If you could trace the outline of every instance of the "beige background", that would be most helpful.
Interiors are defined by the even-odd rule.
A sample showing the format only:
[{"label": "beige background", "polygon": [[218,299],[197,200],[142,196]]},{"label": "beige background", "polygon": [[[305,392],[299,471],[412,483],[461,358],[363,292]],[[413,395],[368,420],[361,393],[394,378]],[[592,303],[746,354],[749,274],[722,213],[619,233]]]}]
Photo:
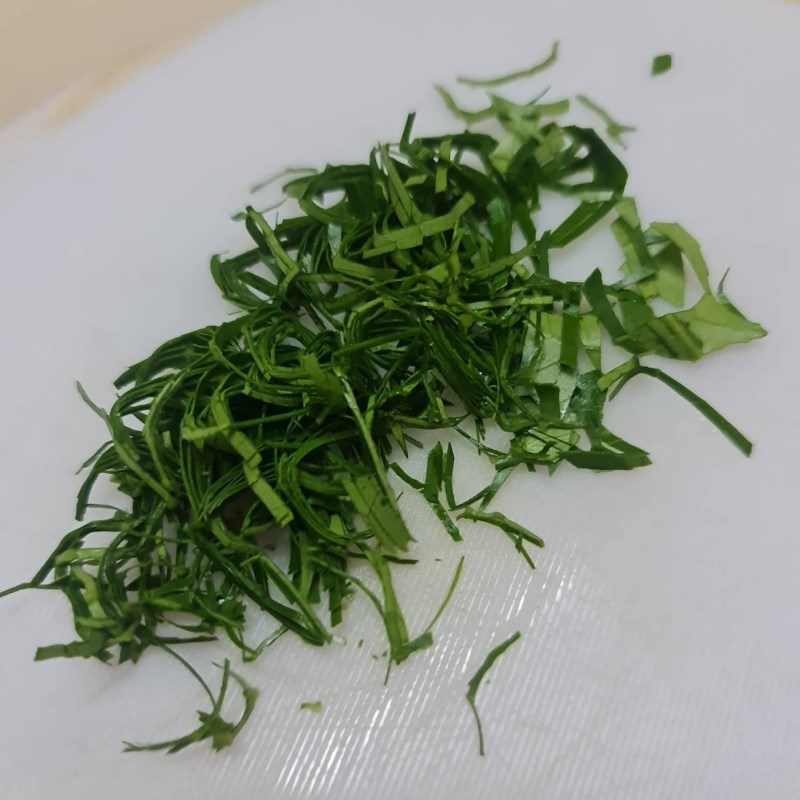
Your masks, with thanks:
[{"label": "beige background", "polygon": [[117,81],[138,63],[149,60],[184,44],[209,25],[254,0],[0,0],[0,126],[55,95],[75,87],[62,110],[69,111],[82,106],[98,91]]}]

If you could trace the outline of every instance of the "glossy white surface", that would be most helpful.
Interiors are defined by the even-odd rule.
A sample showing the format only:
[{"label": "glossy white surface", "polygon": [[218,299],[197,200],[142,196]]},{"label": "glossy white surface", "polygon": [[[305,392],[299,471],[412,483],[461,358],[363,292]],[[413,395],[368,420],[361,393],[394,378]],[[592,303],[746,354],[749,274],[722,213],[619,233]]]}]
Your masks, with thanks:
[{"label": "glossy white surface", "polygon": [[[499,496],[497,507],[543,534],[547,543],[532,574],[499,533],[473,526],[455,547],[420,502],[406,503],[421,565],[396,574],[412,631],[428,621],[462,552],[467,558],[461,587],[435,632],[436,645],[395,670],[383,688],[382,629],[368,604],[356,597],[341,630],[348,644],[317,650],[285,638],[242,673],[263,691],[253,720],[232,749],[216,756],[200,746],[173,757],[121,755],[121,739],[145,740],[187,731],[203,697],[180,668],[156,653],[122,669],[75,661],[31,662],[34,646],[70,638],[69,616],[60,597],[34,592],[0,602],[1,798],[384,798],[739,798],[768,800],[800,797],[800,636],[797,571],[800,545],[796,483],[799,432],[797,195],[800,178],[800,7],[778,0],[739,0],[474,2],[277,0],[236,18],[187,51],[123,87],[82,118],[34,144],[0,175],[0,233],[4,262],[0,312],[3,389],[0,399],[0,507],[4,512],[0,586],[29,576],[70,523],[78,464],[103,436],[99,423],[80,403],[72,387],[78,377],[100,402],[111,399],[110,379],[165,338],[226,314],[207,273],[208,254],[245,241],[227,215],[247,200],[248,183],[285,165],[360,158],[374,141],[398,136],[407,109],[418,109],[418,132],[451,126],[430,85],[461,73],[494,73],[535,60],[555,37],[562,41],[562,61],[530,89],[552,83],[555,94],[583,91],[638,128],[624,157],[645,219],[678,219],[699,237],[718,278],[730,266],[727,292],[771,333],[762,341],[669,369],[737,422],[757,443],[749,461],[668,390],[642,380],[631,385],[609,409],[609,426],[652,452],[654,465],[628,474],[597,475],[564,467],[554,476],[518,474]],[[524,636],[500,661],[479,695],[487,740],[487,757],[478,758],[473,722],[463,698],[466,681],[492,646],[519,628]],[[598,236],[594,250],[571,254],[557,268],[585,272],[587,263],[617,264],[607,241]],[[460,461],[459,494],[478,486],[487,475],[475,458]],[[650,57],[666,50],[676,55],[673,72],[651,80]],[[193,651],[207,675],[220,647]],[[299,711],[300,701],[322,700],[322,714]]]}]

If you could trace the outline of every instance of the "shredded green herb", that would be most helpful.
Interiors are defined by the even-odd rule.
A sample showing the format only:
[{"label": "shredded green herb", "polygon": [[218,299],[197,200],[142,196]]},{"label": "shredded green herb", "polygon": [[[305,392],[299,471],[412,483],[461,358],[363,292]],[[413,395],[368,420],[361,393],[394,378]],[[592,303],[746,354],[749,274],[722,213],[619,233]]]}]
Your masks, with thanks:
[{"label": "shredded green herb", "polygon": [[622,134],[636,131],[635,126],[628,125],[619,123],[613,119],[607,111],[585,95],[577,95],[576,99],[582,104],[596,114],[606,124],[606,134],[611,140],[624,147],[624,142],[622,138]]},{"label": "shredded green herb", "polygon": [[[220,688],[216,699],[202,680],[198,678],[208,693],[212,703],[212,712],[198,712],[200,726],[190,733],[176,739],[144,745],[138,745],[126,742],[125,752],[133,752],[163,750],[170,754],[175,753],[194,743],[210,738],[213,750],[219,750],[231,744],[252,713],[258,694],[257,690],[250,686],[239,676],[231,670],[227,659],[222,666],[223,674]],[[224,702],[230,678],[239,684],[243,694],[244,708],[239,720],[235,723],[228,722],[221,717],[221,709]]]},{"label": "shredded green herb", "polygon": [[[609,430],[603,422],[604,404],[635,375],[655,378],[687,400],[747,455],[753,446],[741,432],[698,396],[645,359],[696,360],[720,348],[766,335],[711,284],[698,242],[676,222],[642,223],[634,199],[626,193],[627,169],[596,131],[558,119],[569,110],[569,100],[515,102],[491,93],[486,107],[464,112],[444,88],[439,93],[466,128],[416,138],[410,114],[398,142],[374,147],[363,162],[283,172],[283,193],[299,211],[275,223],[249,205],[240,215],[253,246],[239,255],[211,258],[211,275],[223,296],[241,312],[228,321],[179,335],[118,376],[115,402],[105,411],[79,391],[107,429],[107,441],[87,460],[75,510],[80,526],[65,535],[33,578],[0,594],[31,588],[62,591],[73,612],[76,640],[39,648],[35,658],[76,657],[135,663],[149,646],[179,660],[202,685],[212,703],[196,730],[179,739],[129,748],[173,751],[207,738],[216,750],[231,743],[252,711],[256,693],[224,663],[221,689],[216,696],[176,647],[227,636],[249,662],[287,632],[316,647],[330,642],[352,592],[363,591],[384,623],[390,666],[433,644],[433,630],[459,583],[463,559],[428,627],[410,631],[394,590],[393,571],[417,563],[407,555],[414,541],[400,511],[390,471],[428,501],[445,534],[458,543],[463,537],[453,515],[499,527],[533,568],[524,544],[542,547],[542,538],[488,506],[517,467],[552,472],[563,462],[591,470],[633,469],[649,463],[648,453]],[[461,436],[492,463],[496,472],[488,487],[458,502],[459,467],[451,444],[429,447],[424,476],[411,476],[398,461],[419,443],[414,430],[441,430],[449,438]],[[614,281],[592,268],[583,280],[561,280],[550,258],[607,219],[621,250],[621,276]],[[548,192],[571,198],[575,208],[548,230],[536,221]],[[91,504],[92,489],[101,477],[112,481],[129,502],[120,510]],[[237,724],[222,720],[222,706],[231,677],[243,692],[245,710]],[[491,80],[463,79],[468,85],[495,86],[540,72],[557,58],[557,46],[532,68]],[[271,616],[276,629],[262,642],[248,642],[246,618],[255,612]],[[577,99],[600,116],[613,140],[628,130],[585,96]],[[481,677],[518,634],[491,652],[466,695],[472,708]],[[500,450],[485,444],[487,424],[506,431],[509,443]],[[605,341],[630,354],[630,360],[611,366]],[[477,121],[493,121],[495,134],[469,129]],[[355,563],[367,566],[367,577],[353,575]],[[684,308],[690,290],[700,297]]]},{"label": "shredded green herb", "polygon": [[659,54],[653,58],[651,68],[651,75],[656,76],[664,73],[668,71],[672,68],[673,59],[672,55],[667,53],[668,54]]},{"label": "shredded green herb", "polygon": [[544,547],[544,540],[521,525],[511,520],[500,512],[487,512],[480,509],[467,508],[459,515],[459,519],[466,519],[478,522],[483,522],[497,527],[509,536],[514,543],[517,550],[533,570],[534,564],[524,547],[523,541],[539,547]]},{"label": "shredded green herb", "polygon": [[300,703],[299,708],[302,710],[306,710],[310,711],[314,713],[319,713],[322,711],[323,705],[321,701],[306,701]]},{"label": "shredded green herb", "polygon": [[485,755],[483,729],[475,701],[478,690],[483,679],[488,671],[503,653],[520,638],[521,634],[517,631],[507,639],[489,652],[481,665],[468,683],[468,689],[465,697],[473,713],[477,727],[479,747],[479,752],[481,756]]},{"label": "shredded green herb", "polygon": [[479,78],[472,78],[461,76],[457,78],[458,82],[471,87],[497,87],[524,78],[530,77],[543,71],[555,63],[558,57],[559,44],[557,41],[552,44],[549,54],[541,61],[528,68],[512,72],[508,74],[496,77],[483,79]]}]

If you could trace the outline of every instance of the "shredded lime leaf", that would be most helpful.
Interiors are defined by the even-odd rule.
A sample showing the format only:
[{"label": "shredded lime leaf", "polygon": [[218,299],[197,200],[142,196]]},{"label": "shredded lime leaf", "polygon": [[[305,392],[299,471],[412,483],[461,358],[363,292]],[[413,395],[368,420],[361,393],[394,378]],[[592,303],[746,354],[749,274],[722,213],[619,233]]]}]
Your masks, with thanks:
[{"label": "shredded lime leaf", "polygon": [[482,78],[471,78],[461,76],[457,78],[458,82],[473,87],[497,87],[514,81],[532,76],[549,68],[558,58],[559,43],[557,41],[552,44],[549,54],[541,61],[528,68],[516,71],[497,77],[481,79]]},{"label": "shredded lime leaf", "polygon": [[625,147],[624,142],[622,138],[622,134],[636,131],[636,127],[629,125],[620,123],[613,119],[609,113],[603,108],[585,95],[577,95],[576,98],[579,102],[592,111],[606,124],[606,133],[610,139]]},{"label": "shredded lime leaf", "polygon": [[673,56],[669,53],[657,55],[653,58],[651,68],[651,74],[654,76],[660,75],[668,71],[672,68],[673,60]]},{"label": "shredded lime leaf", "polygon": [[481,756],[485,755],[483,730],[476,704],[476,696],[481,683],[486,674],[500,656],[504,653],[520,638],[521,634],[518,630],[507,639],[489,652],[481,665],[468,683],[468,689],[465,696],[474,716],[478,734],[479,752]]},{"label": "shredded lime leaf", "polygon": [[[223,673],[220,689],[216,698],[212,697],[212,708],[210,712],[197,711],[200,725],[190,733],[174,739],[150,744],[140,744],[126,743],[125,752],[155,751],[162,750],[169,754],[175,753],[194,743],[207,739],[211,740],[212,749],[218,750],[231,745],[236,736],[246,723],[254,708],[258,692],[235,673],[231,671],[229,662],[227,659],[222,666]],[[231,677],[240,686],[244,702],[244,709],[238,721],[234,723],[224,720],[221,715],[221,710]]]}]

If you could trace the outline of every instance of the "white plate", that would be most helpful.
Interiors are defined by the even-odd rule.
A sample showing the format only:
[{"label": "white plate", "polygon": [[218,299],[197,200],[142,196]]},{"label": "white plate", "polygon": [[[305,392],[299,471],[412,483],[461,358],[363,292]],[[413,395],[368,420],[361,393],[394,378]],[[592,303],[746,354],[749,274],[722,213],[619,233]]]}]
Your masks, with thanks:
[{"label": "white plate", "polygon": [[[455,547],[421,505],[408,506],[422,564],[397,575],[412,630],[427,621],[463,552],[467,563],[458,595],[436,630],[436,645],[395,670],[384,689],[381,626],[366,603],[355,599],[342,629],[348,644],[318,651],[285,637],[243,674],[263,691],[253,720],[232,749],[215,755],[202,745],[174,757],[121,755],[121,739],[148,740],[186,731],[203,697],[182,670],[155,652],[122,669],[72,660],[32,664],[34,646],[70,638],[69,618],[62,598],[46,593],[19,594],[0,603],[1,796],[5,798],[367,798],[792,798],[800,796],[800,634],[796,572],[800,550],[797,504],[798,412],[798,188],[800,184],[800,7],[780,0],[474,2],[277,0],[242,14],[184,52],[120,88],[83,117],[37,142],[0,177],[0,238],[4,265],[0,311],[3,387],[0,403],[0,501],[4,528],[0,586],[29,576],[71,522],[76,467],[104,436],[99,423],[79,402],[72,384],[79,377],[99,402],[111,400],[111,377],[167,337],[226,315],[207,272],[209,253],[244,245],[245,235],[227,216],[246,201],[248,184],[282,166],[362,158],[373,141],[397,137],[409,108],[418,110],[417,131],[437,131],[452,125],[430,86],[462,72],[490,74],[535,61],[556,37],[563,43],[560,63],[529,89],[552,83],[555,95],[583,91],[638,127],[624,156],[645,218],[680,221],[700,238],[717,276],[732,267],[726,287],[733,300],[771,331],[767,339],[670,370],[721,409],[757,442],[748,461],[680,399],[640,378],[609,410],[611,427],[652,451],[654,465],[628,474],[597,475],[564,467],[554,476],[518,474],[498,498],[498,507],[542,533],[548,542],[532,574],[501,535],[475,528]],[[488,755],[478,758],[474,726],[463,697],[466,681],[492,646],[519,628],[524,637],[498,664],[480,694]],[[601,240],[565,269],[616,262]],[[666,50],[676,57],[672,73],[650,78],[650,58]],[[221,648],[196,649],[195,661],[210,677]],[[464,492],[483,478],[471,466],[458,477]],[[301,700],[323,700],[319,716],[297,709]]]}]

